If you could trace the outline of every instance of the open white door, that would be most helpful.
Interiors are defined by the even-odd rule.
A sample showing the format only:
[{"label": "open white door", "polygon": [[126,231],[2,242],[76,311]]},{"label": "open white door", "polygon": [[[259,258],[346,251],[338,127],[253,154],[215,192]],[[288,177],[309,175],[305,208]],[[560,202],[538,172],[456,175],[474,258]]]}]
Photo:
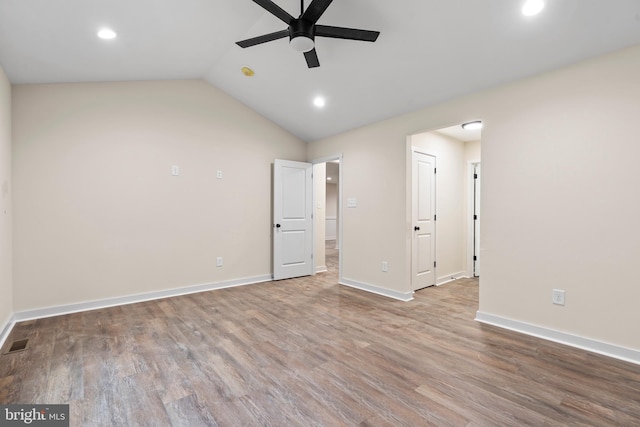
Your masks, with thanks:
[{"label": "open white door", "polygon": [[300,162],[276,159],[274,163],[273,238],[273,257],[274,261],[273,278],[277,280],[309,275],[313,274],[313,228],[312,217],[313,207],[312,184],[312,164]]},{"label": "open white door", "polygon": [[480,165],[479,163],[475,165],[474,174],[474,253],[473,257],[474,265],[473,273],[474,277],[480,277],[480,195],[481,197],[480,190],[481,187],[480,182]]},{"label": "open white door", "polygon": [[435,191],[435,157],[413,150],[412,155],[412,217],[413,227],[412,250],[412,286],[413,290],[421,289],[435,284]]}]

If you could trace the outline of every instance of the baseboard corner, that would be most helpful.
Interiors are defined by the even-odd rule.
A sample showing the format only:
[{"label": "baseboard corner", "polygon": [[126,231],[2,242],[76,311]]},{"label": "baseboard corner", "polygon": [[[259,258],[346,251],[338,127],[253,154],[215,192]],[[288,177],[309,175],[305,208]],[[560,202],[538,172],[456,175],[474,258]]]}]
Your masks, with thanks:
[{"label": "baseboard corner", "polygon": [[4,345],[12,330],[16,323],[15,314],[11,314],[4,324],[3,323],[2,328],[0,331],[0,349],[2,349]]},{"label": "baseboard corner", "polygon": [[339,280],[339,284],[357,289],[376,294],[401,301],[406,302],[413,300],[413,296],[414,292],[412,291],[405,293],[383,288],[373,285],[368,284],[354,280],[346,278],[342,278]]}]

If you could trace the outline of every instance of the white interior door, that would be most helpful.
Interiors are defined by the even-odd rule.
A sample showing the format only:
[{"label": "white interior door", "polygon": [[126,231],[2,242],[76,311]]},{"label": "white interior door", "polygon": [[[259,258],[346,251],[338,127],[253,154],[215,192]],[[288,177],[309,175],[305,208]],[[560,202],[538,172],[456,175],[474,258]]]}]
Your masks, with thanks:
[{"label": "white interior door", "polygon": [[413,290],[421,289],[435,284],[435,190],[435,176],[436,172],[435,165],[436,161],[435,157],[415,150],[412,153],[412,220],[413,226],[412,249],[412,284]]},{"label": "white interior door", "polygon": [[476,164],[474,172],[474,259],[474,276],[480,276],[480,193],[481,186],[480,183],[480,164]]},{"label": "white interior door", "polygon": [[312,218],[313,206],[312,183],[312,165],[308,163],[276,159],[274,163],[273,238],[273,256],[274,260],[273,277],[276,280],[309,275],[313,274],[313,222]]}]

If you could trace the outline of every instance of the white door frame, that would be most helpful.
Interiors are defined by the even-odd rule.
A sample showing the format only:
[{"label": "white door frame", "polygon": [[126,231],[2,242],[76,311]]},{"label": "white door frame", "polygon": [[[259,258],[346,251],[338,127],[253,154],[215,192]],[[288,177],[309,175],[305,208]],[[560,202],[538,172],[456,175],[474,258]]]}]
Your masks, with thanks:
[{"label": "white door frame", "polygon": [[[343,235],[343,205],[342,201],[343,189],[343,155],[342,153],[334,155],[318,158],[311,161],[312,165],[339,160],[339,171],[338,194],[338,207],[337,224],[338,222],[337,236],[339,251],[339,261],[338,266],[339,270],[338,277],[339,282],[341,282],[343,269],[342,265],[343,259],[343,250],[344,246]],[[314,208],[317,204],[315,191],[315,187],[314,185],[313,194],[313,202]],[[315,228],[314,226],[313,235],[314,240],[313,243],[315,249],[316,245],[316,237]],[[315,273],[316,266],[314,257],[313,268]],[[324,204],[327,201],[323,201]]]},{"label": "white door frame", "polygon": [[[474,262],[473,257],[475,252],[474,241],[474,236],[475,222],[473,217],[474,213],[474,174],[475,166],[481,164],[481,160],[469,160],[467,164],[466,174],[467,198],[466,216],[467,220],[467,240],[466,273],[466,277],[474,277]],[[477,236],[478,242],[479,240],[479,236]]]}]

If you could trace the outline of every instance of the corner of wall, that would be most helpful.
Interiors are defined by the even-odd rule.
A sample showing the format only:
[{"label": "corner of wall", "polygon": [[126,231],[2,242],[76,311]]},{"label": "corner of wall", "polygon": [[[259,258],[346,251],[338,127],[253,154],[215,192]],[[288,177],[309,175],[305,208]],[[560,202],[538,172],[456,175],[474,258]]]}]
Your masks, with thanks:
[{"label": "corner of wall", "polygon": [[13,305],[12,234],[12,186],[11,182],[12,170],[11,107],[11,85],[1,66],[0,69],[0,293],[1,297],[0,302],[0,348],[12,327]]}]

